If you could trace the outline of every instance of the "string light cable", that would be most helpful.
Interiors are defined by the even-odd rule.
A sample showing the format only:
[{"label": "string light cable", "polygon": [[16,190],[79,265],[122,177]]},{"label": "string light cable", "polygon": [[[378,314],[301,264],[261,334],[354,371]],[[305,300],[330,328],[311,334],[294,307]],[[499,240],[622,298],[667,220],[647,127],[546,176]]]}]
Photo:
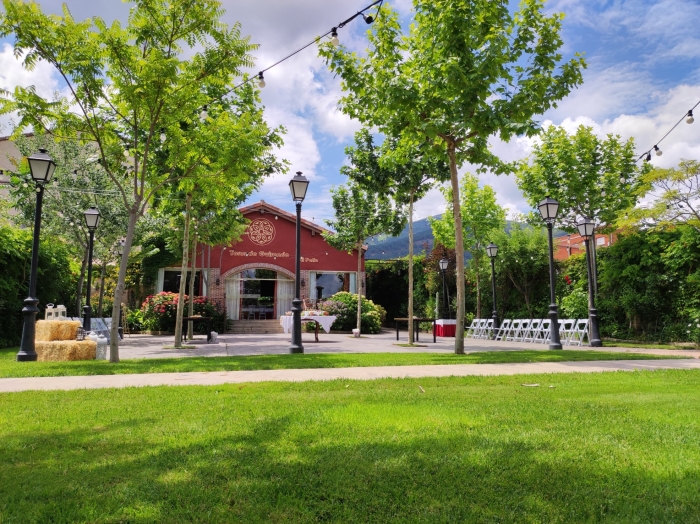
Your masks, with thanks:
[{"label": "string light cable", "polygon": [[661,156],[664,152],[659,148],[659,144],[684,121],[688,124],[694,123],[694,119],[693,110],[697,108],[700,104],[699,100],[694,106],[683,115],[673,127],[656,142],[654,146],[643,153],[637,158],[635,162],[643,159],[646,162],[650,162],[652,158],[651,155],[653,151],[656,156]]},{"label": "string light cable", "polygon": [[[336,47],[340,46],[340,41],[338,37],[338,30],[343,28],[357,17],[362,17],[367,24],[373,23],[378,15],[383,4],[384,0],[377,0],[365,7],[319,36],[315,38],[306,44],[290,53],[286,56],[269,66],[261,70],[254,76],[250,77],[236,85],[232,89],[225,93],[222,97],[250,82],[256,78],[258,81],[258,87],[263,88],[265,87],[264,73],[277,66],[324,38],[330,36],[332,44]],[[377,14],[373,16],[365,14],[365,12],[378,5]]]}]

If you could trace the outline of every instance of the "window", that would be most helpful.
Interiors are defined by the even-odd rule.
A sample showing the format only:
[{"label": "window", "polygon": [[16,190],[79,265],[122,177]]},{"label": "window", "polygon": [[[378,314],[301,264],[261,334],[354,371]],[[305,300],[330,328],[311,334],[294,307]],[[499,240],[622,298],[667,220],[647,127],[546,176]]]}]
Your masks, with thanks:
[{"label": "window", "polygon": [[[171,270],[165,269],[163,276],[163,280],[162,291],[175,293],[179,293],[180,288],[181,274],[181,270]],[[195,294],[198,295],[203,294],[200,287],[201,271],[196,271],[195,278]],[[191,271],[188,271],[185,294],[188,294],[190,287]]]},{"label": "window", "polygon": [[343,291],[348,291],[352,293],[356,293],[356,277],[355,273],[310,272],[310,285],[309,296],[314,300],[321,300],[326,299],[338,292]]}]

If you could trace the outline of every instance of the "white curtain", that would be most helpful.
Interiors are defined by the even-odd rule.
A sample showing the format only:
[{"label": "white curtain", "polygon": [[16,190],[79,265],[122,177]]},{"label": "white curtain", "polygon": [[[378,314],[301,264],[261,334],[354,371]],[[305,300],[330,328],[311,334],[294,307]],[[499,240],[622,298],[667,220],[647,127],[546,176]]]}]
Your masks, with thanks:
[{"label": "white curtain", "polygon": [[281,280],[277,280],[277,317],[279,318],[285,315],[286,312],[291,310],[292,306],[292,301],[294,297],[294,281],[290,280]]},{"label": "white curtain", "polygon": [[240,316],[240,295],[241,285],[240,274],[237,274],[226,280],[226,306],[228,317],[229,319],[238,320]]},{"label": "white curtain", "polygon": [[356,285],[357,281],[356,277],[356,273],[350,273],[349,276],[349,292],[354,294],[357,293],[357,289]]},{"label": "white curtain", "polygon": [[318,300],[316,285],[317,285],[316,273],[312,271],[309,275],[309,295],[310,299],[314,302]]}]

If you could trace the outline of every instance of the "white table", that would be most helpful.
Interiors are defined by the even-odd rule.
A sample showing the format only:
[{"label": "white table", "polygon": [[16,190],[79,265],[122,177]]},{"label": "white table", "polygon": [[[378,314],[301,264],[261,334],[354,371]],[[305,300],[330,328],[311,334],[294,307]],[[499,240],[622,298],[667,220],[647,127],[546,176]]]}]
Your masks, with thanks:
[{"label": "white table", "polygon": [[[316,324],[315,338],[318,342],[318,326],[321,325],[326,333],[330,333],[331,327],[337,317],[335,316],[301,316],[301,322],[315,322]],[[283,328],[285,333],[291,332],[294,317],[289,315],[280,316],[280,323]]]}]

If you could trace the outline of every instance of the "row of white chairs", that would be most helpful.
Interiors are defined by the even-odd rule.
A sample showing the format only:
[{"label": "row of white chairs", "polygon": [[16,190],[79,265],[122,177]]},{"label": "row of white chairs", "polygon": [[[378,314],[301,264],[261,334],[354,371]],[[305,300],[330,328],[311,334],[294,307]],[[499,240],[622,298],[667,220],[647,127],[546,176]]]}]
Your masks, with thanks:
[{"label": "row of white chairs", "polygon": [[[474,319],[465,333],[465,337],[476,339],[491,339],[500,340],[519,342],[541,343],[546,344],[550,342],[550,335],[551,319],[504,319],[498,328],[494,330],[494,319]],[[558,319],[560,338],[562,345],[580,346],[589,344],[589,329],[588,318],[583,319]]]}]

